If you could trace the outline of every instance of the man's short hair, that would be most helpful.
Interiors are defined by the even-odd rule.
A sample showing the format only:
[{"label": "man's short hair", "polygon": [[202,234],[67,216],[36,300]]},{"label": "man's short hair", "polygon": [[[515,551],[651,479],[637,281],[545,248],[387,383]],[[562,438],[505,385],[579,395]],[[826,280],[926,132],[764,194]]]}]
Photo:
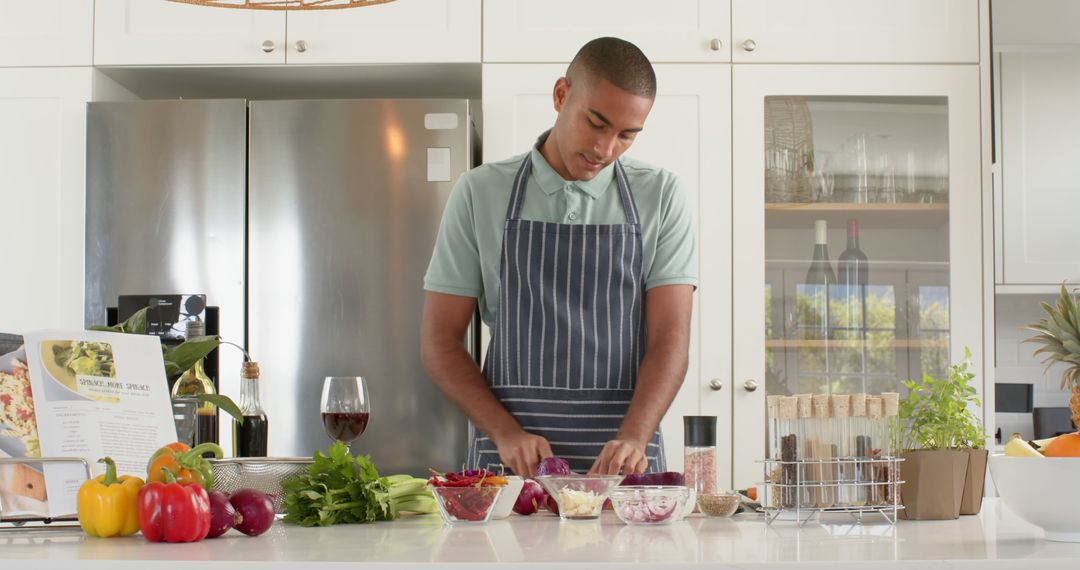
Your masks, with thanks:
[{"label": "man's short hair", "polygon": [[656,77],[652,66],[645,54],[635,45],[627,41],[613,37],[601,37],[588,42],[580,49],[568,67],[567,74],[568,79],[579,71],[583,71],[593,78],[602,78],[622,90],[638,96],[655,99],[656,91]]}]

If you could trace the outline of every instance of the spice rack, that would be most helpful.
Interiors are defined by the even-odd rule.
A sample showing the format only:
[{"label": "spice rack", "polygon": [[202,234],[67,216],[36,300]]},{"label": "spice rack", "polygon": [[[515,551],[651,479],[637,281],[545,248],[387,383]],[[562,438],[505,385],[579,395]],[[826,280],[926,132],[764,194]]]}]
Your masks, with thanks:
[{"label": "spice rack", "polygon": [[[30,515],[7,516],[4,512],[5,506],[0,498],[0,531],[63,528],[78,526],[78,519],[76,514],[54,517],[46,517]],[[85,472],[85,478],[89,479],[92,475],[89,463],[82,457],[24,457],[22,458],[0,458],[0,467],[13,465],[17,467],[44,464],[78,464],[82,466]],[[0,481],[0,487],[3,487],[3,481]]]},{"label": "spice rack", "polygon": [[763,461],[765,471],[762,506],[766,513],[766,522],[770,524],[785,512],[792,512],[801,527],[816,512],[849,513],[860,523],[865,513],[880,513],[893,525],[896,521],[899,504],[898,456],[895,452],[898,429],[899,393],[889,392],[880,395],[856,394],[807,394],[767,397],[769,425],[768,458]]},{"label": "spice rack", "polygon": [[[860,524],[865,514],[880,514],[891,524],[895,524],[898,510],[903,509],[899,502],[898,490],[903,481],[898,478],[898,464],[904,459],[895,457],[877,458],[846,458],[826,460],[809,459],[790,461],[768,459],[761,461],[765,467],[765,481],[759,484],[763,490],[762,507],[766,516],[766,524],[770,525],[785,512],[794,513],[794,517],[800,527],[804,525],[814,512],[850,514]],[[856,475],[852,480],[817,476],[822,473],[837,474],[852,473]],[[864,497],[864,499],[838,501],[838,497]]]}]

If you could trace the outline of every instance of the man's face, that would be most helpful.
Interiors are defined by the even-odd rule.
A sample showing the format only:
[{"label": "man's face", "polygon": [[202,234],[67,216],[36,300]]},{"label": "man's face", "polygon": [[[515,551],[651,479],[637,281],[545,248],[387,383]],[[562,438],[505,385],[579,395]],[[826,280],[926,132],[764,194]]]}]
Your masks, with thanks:
[{"label": "man's face", "polygon": [[555,109],[559,112],[553,129],[561,162],[574,180],[591,180],[601,170],[613,162],[629,149],[638,134],[642,129],[653,104],[652,99],[632,94],[619,88],[602,78],[588,78],[583,76],[571,82],[561,77],[556,84],[554,95]]}]

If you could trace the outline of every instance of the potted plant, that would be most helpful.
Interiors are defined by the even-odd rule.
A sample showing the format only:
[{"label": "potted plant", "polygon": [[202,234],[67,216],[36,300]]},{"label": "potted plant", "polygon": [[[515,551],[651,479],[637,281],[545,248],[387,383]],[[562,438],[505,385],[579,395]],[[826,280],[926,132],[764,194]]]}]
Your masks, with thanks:
[{"label": "potted plant", "polygon": [[1025,341],[1043,345],[1035,351],[1033,355],[1045,354],[1044,363],[1048,367],[1058,363],[1066,365],[1061,378],[1061,390],[1071,388],[1072,395],[1069,402],[1073,426],[1080,429],[1080,296],[1075,288],[1071,295],[1063,283],[1061,287],[1059,297],[1054,306],[1044,302],[1039,303],[1047,316],[1037,322],[1027,325],[1026,329],[1038,333]]},{"label": "potted plant", "polygon": [[985,437],[980,419],[970,410],[981,406],[971,382],[975,375],[969,371],[971,355],[966,347],[964,358],[960,363],[952,365],[943,379],[924,374],[921,381],[908,380],[903,382],[909,393],[900,403],[900,450],[904,460],[900,465],[902,484],[900,496],[905,509],[901,512],[902,518],[924,520],[955,519],[963,512],[974,514],[980,509],[986,465]]}]

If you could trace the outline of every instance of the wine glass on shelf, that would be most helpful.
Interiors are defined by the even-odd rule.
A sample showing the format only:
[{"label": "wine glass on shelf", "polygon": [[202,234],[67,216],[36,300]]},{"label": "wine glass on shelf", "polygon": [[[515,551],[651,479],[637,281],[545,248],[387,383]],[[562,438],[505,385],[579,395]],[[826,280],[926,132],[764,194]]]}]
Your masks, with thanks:
[{"label": "wine glass on shelf", "polygon": [[370,404],[365,378],[358,376],[327,376],[324,381],[322,392],[320,410],[324,426],[329,437],[333,440],[342,441],[351,450],[351,443],[365,431],[369,420]]}]

